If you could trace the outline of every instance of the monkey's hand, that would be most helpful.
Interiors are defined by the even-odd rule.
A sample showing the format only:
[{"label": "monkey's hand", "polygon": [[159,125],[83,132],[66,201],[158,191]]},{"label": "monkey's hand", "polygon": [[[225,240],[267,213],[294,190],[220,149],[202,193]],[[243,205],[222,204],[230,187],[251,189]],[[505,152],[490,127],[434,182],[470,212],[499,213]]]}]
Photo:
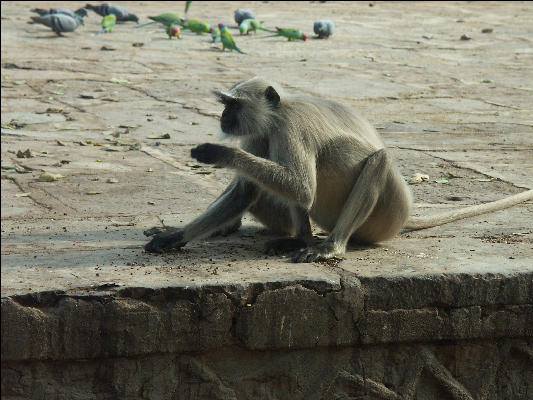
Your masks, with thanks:
[{"label": "monkey's hand", "polygon": [[173,249],[178,249],[184,246],[187,242],[183,240],[184,233],[182,229],[177,229],[169,231],[165,231],[155,234],[152,240],[144,246],[145,251],[153,253],[161,253],[166,252]]},{"label": "monkey's hand", "polygon": [[200,145],[195,148],[191,149],[191,157],[195,158],[197,161],[208,164],[216,164],[223,165],[229,163],[234,153],[234,149],[230,147],[225,146],[216,144],[205,143],[205,144]]}]

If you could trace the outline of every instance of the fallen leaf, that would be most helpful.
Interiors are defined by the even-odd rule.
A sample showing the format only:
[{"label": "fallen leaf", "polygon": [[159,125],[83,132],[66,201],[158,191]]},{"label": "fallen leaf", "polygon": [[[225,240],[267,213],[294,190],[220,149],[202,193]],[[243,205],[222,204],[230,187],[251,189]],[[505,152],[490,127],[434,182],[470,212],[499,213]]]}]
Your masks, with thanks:
[{"label": "fallen leaf", "polygon": [[148,139],[170,139],[170,135],[167,133],[159,135],[153,135],[148,137]]},{"label": "fallen leaf", "polygon": [[114,184],[120,182],[117,179],[113,178],[109,178],[105,181],[108,183]]},{"label": "fallen leaf", "polygon": [[102,192],[94,191],[90,191],[85,193],[88,195],[95,195],[102,194]]},{"label": "fallen leaf", "polygon": [[132,221],[128,221],[124,222],[111,220],[111,222],[110,220],[112,226],[134,226],[135,224],[136,223]]},{"label": "fallen leaf", "polygon": [[120,147],[116,146],[114,146],[106,145],[102,147],[103,150],[111,152],[118,152],[122,150]]},{"label": "fallen leaf", "polygon": [[428,181],[429,180],[429,176],[425,174],[417,173],[409,179],[408,183],[411,184],[416,184],[420,183],[424,181]]},{"label": "fallen leaf", "polygon": [[90,93],[82,93],[78,96],[81,98],[86,99],[96,99],[99,97],[95,95]]},{"label": "fallen leaf", "polygon": [[153,172],[153,169],[151,168],[149,168],[144,171],[146,172]]},{"label": "fallen leaf", "polygon": [[133,84],[134,82],[124,79],[112,78],[111,77],[110,82],[114,83],[123,84]]},{"label": "fallen leaf", "polygon": [[123,124],[119,125],[119,128],[129,129],[130,128],[132,129],[137,128],[140,126],[138,125],[130,125]]},{"label": "fallen leaf", "polygon": [[444,177],[443,177],[441,178],[440,178],[436,180],[435,179],[435,183],[441,184],[445,184],[449,183],[449,182],[448,178]]},{"label": "fallen leaf", "polygon": [[490,178],[480,178],[476,179],[476,181],[481,182],[491,182],[499,180],[497,179],[499,178],[492,177]]},{"label": "fallen leaf", "polygon": [[463,178],[462,176],[454,175],[453,173],[449,172],[447,172],[447,177],[450,178]]},{"label": "fallen leaf", "polygon": [[64,92],[56,91],[51,91],[52,94],[58,95],[62,95],[66,94]]},{"label": "fallen leaf", "polygon": [[26,193],[21,193],[15,194],[15,197],[29,197],[31,193],[32,192],[28,192]]},{"label": "fallen leaf", "polygon": [[58,180],[65,177],[64,175],[59,174],[55,174],[47,172],[45,172],[39,176],[38,181],[43,182],[50,182]]},{"label": "fallen leaf", "polygon": [[49,107],[48,109],[47,107],[46,113],[62,113],[63,111],[63,109],[58,107]]},{"label": "fallen leaf", "polygon": [[115,102],[119,102],[120,100],[113,97],[112,97],[106,96],[108,97],[102,97],[101,100]]}]

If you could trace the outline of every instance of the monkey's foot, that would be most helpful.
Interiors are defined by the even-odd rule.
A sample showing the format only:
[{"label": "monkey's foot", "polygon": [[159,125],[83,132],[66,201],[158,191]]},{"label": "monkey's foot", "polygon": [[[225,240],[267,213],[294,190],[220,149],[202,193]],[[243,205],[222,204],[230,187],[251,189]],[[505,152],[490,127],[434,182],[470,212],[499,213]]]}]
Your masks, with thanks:
[{"label": "monkey's foot", "polygon": [[180,230],[180,228],[171,227],[167,226],[161,227],[157,226],[146,230],[142,233],[146,236],[153,236],[160,233],[165,233],[163,232],[169,233],[176,232]]},{"label": "monkey's foot", "polygon": [[146,244],[144,248],[146,252],[157,253],[161,253],[176,249],[183,247],[186,243],[183,239],[183,231],[174,227],[175,231],[157,233],[150,242]]},{"label": "monkey's foot", "polygon": [[293,254],[292,261],[295,262],[310,262],[329,259],[341,255],[345,252],[344,249],[339,248],[339,246],[334,243],[327,241],[325,241],[315,246],[307,247],[303,249],[297,251]]},{"label": "monkey's foot", "polygon": [[290,252],[304,248],[308,245],[306,243],[304,240],[297,238],[281,238],[268,241],[265,245],[264,252],[269,255],[278,255]]}]

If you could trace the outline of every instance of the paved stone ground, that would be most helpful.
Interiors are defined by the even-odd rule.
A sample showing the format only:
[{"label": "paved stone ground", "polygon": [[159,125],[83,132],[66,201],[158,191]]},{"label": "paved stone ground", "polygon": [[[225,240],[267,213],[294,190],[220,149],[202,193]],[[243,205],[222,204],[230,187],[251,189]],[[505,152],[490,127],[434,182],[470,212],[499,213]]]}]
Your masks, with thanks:
[{"label": "paved stone ground", "polygon": [[[182,252],[159,256],[143,253],[144,229],[162,223],[180,226],[202,212],[230,180],[231,172],[194,163],[188,151],[199,143],[217,141],[219,107],[210,91],[228,87],[236,81],[258,75],[277,80],[287,88],[340,101],[359,109],[379,129],[406,178],[418,172],[430,175],[430,181],[412,186],[418,215],[497,199],[533,187],[533,31],[531,25],[533,10],[531,2],[457,3],[367,3],[316,2],[246,3],[267,26],[298,26],[311,34],[314,19],[333,18],[338,28],[332,39],[291,42],[278,38],[263,38],[264,33],[235,39],[248,56],[221,51],[221,45],[210,46],[209,38],[185,32],[182,40],[168,40],[162,28],[154,26],[134,30],[132,23],[117,25],[112,33],[96,36],[101,18],[90,12],[85,26],[61,39],[44,26],[27,24],[31,7],[82,7],[84,2],[1,2],[2,143],[2,296],[60,289],[72,293],[100,288],[136,286],[154,287],[278,281],[315,280],[338,283],[340,273],[354,273],[361,277],[456,273],[532,271],[533,254],[533,205],[528,203],[500,212],[413,233],[404,234],[373,248],[351,248],[340,263],[291,264],[288,258],[263,256],[260,249],[271,236],[250,218],[235,235],[188,244]],[[193,3],[189,16],[232,25],[236,2]],[[164,2],[125,2],[125,6],[146,21],[146,16],[170,10]],[[43,171],[65,176],[54,182],[38,182]],[[18,158],[15,153],[30,148],[33,158]],[[434,181],[453,175],[445,185]],[[170,139],[150,138],[169,133]]]}]

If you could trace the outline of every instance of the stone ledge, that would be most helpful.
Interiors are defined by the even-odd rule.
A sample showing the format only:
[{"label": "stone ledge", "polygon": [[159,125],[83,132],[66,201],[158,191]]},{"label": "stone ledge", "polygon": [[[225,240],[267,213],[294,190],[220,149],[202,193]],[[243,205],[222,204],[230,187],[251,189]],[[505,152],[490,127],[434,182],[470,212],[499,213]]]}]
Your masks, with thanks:
[{"label": "stone ledge", "polygon": [[533,306],[531,302],[532,274],[461,276],[440,274],[386,279],[381,277],[360,279],[346,275],[341,278],[339,285],[320,281],[271,282],[246,285],[151,288],[106,288],[65,292],[48,292],[2,298],[2,362],[37,360],[71,360],[142,356],[165,353],[200,352],[230,346],[238,346],[252,350],[286,350],[333,346],[355,346],[376,344],[533,337]]}]

